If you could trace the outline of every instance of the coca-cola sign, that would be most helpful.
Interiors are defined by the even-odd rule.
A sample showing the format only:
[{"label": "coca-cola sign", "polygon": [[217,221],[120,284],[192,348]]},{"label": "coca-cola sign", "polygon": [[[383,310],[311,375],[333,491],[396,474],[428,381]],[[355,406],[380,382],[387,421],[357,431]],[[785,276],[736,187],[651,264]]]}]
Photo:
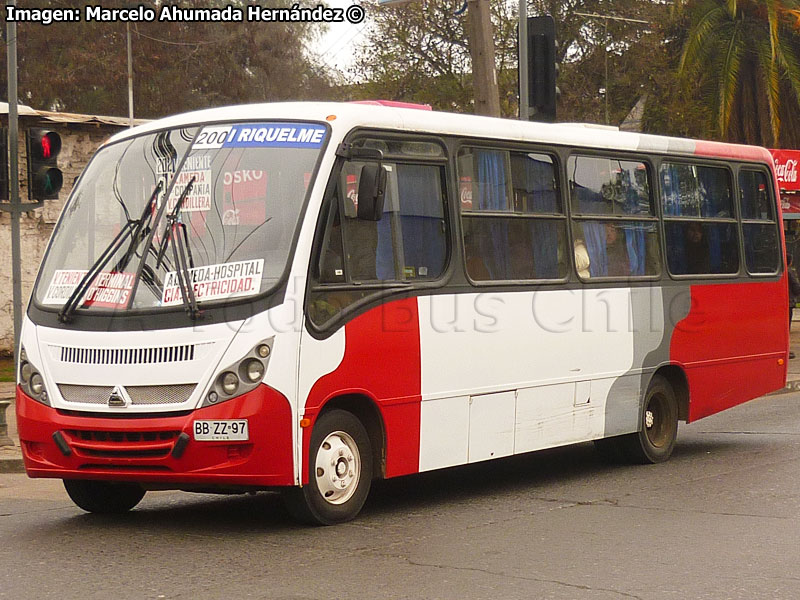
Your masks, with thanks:
[{"label": "coca-cola sign", "polygon": [[776,174],[781,190],[792,191],[800,191],[800,182],[798,179],[798,166],[800,162],[800,151],[796,150],[771,150],[774,162]]}]

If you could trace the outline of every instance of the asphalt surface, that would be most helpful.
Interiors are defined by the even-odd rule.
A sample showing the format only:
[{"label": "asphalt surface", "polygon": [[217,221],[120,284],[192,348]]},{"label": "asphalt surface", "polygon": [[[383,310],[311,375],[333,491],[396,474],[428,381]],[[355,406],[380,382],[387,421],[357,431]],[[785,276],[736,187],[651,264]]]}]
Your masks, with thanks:
[{"label": "asphalt surface", "polygon": [[149,493],[137,509],[121,518],[89,516],[72,505],[57,480],[30,480],[19,474],[0,475],[0,599],[268,598],[302,600],[335,598],[506,599],[794,599],[800,597],[800,393],[772,395],[681,428],[673,460],[656,466],[624,466],[603,464],[590,443],[378,483],[358,521],[335,527],[313,528],[294,525],[274,494],[226,497],[169,492]]}]

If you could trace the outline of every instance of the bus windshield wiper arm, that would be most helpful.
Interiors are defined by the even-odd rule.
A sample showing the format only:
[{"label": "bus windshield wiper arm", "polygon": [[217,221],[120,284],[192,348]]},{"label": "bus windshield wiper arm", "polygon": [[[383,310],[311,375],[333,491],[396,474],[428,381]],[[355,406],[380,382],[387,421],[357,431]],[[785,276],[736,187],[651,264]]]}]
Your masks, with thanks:
[{"label": "bus windshield wiper arm", "polygon": [[70,321],[73,313],[81,303],[83,296],[114,255],[118,252],[129,236],[132,238],[127,251],[113,269],[116,272],[125,267],[135,252],[136,248],[140,242],[148,214],[152,212],[152,206],[162,186],[162,182],[160,180],[145,206],[141,216],[139,220],[128,220],[79,282],[67,301],[59,312],[58,316],[59,322],[66,323]]},{"label": "bus windshield wiper arm", "polygon": [[191,319],[194,320],[200,315],[191,279],[190,268],[195,268],[189,244],[186,225],[178,220],[182,205],[192,188],[195,180],[194,175],[185,187],[171,212],[167,215],[165,231],[158,252],[156,264],[156,270],[161,266],[168,243],[172,245],[175,271],[183,302]]},{"label": "bus windshield wiper arm", "polygon": [[138,247],[149,232],[146,226],[147,221],[152,212],[153,205],[163,185],[163,181],[159,181],[150,198],[146,204],[142,213],[138,221],[133,221],[135,227],[132,233],[129,247],[114,267],[114,272],[120,272],[125,268],[133,257]]}]

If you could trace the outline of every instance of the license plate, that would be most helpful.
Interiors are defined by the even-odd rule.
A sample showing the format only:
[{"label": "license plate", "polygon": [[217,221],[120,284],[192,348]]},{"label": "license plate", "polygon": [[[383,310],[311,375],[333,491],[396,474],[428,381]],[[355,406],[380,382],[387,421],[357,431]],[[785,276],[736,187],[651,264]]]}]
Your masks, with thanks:
[{"label": "license plate", "polygon": [[195,420],[193,424],[194,441],[249,441],[248,420]]}]

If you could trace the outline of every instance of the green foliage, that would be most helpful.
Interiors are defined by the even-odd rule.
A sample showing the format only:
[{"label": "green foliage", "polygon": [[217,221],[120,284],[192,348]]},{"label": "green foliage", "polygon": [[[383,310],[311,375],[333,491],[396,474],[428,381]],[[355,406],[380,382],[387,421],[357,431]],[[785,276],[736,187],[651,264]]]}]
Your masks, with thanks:
[{"label": "green foliage", "polygon": [[[134,103],[136,116],[150,118],[197,108],[258,101],[318,98],[329,94],[332,78],[304,50],[306,43],[319,33],[319,26],[299,23],[214,23],[157,21],[131,24],[134,76]],[[83,22],[47,25],[18,23],[19,100],[35,108],[85,113],[127,115],[127,66],[126,27],[124,23]],[[35,3],[37,8],[75,7],[98,3],[86,1],[77,3],[52,0]],[[130,6],[125,0],[108,0],[101,5],[107,8]],[[224,0],[209,0],[201,4],[203,8],[227,5]],[[200,7],[194,1],[171,2],[182,7]],[[2,95],[6,95],[6,69],[2,69]],[[280,0],[270,6],[291,5],[290,0]],[[141,4],[155,8],[155,2],[148,0]],[[0,57],[5,65],[4,48]]]},{"label": "green foliage", "polygon": [[731,141],[773,146],[784,145],[797,146],[800,142],[797,130],[797,114],[800,97],[800,31],[797,18],[800,4],[797,0],[693,0],[685,3],[684,10],[689,16],[691,26],[683,48],[680,65],[682,74],[697,85],[702,97],[714,116],[715,132],[722,138]]}]

